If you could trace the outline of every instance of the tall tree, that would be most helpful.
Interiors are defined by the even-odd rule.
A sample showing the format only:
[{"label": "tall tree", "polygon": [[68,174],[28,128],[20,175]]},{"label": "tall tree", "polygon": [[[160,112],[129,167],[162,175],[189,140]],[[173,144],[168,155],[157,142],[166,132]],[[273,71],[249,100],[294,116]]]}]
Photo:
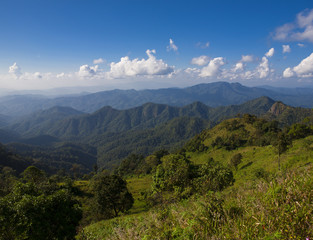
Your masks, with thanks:
[{"label": "tall tree", "polygon": [[118,216],[118,213],[125,212],[131,208],[134,202],[134,200],[131,194],[128,190],[126,181],[121,178],[122,177],[115,175],[111,175],[99,174],[94,177],[92,183],[92,187],[94,191],[94,198],[97,211],[98,209],[98,214],[100,218],[110,218]]}]

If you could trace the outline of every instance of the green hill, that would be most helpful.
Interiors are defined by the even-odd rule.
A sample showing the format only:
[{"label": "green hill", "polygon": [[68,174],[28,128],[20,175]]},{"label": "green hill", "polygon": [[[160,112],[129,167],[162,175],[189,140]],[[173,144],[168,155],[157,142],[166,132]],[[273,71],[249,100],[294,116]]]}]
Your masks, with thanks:
[{"label": "green hill", "polygon": [[[175,188],[158,196],[158,200],[162,204],[153,207],[147,212],[125,215],[114,219],[102,221],[85,227],[77,239],[84,239],[82,235],[90,239],[303,239],[313,237],[313,220],[311,216],[313,207],[312,201],[313,195],[313,144],[312,125],[301,125],[308,128],[306,137],[297,139],[292,132],[293,127],[282,131],[278,126],[277,122],[271,122],[249,115],[245,115],[240,118],[226,120],[211,129],[202,132],[193,138],[179,151],[183,159],[189,159],[192,169],[199,169],[207,164],[209,159],[213,158],[216,162],[231,169],[236,183],[220,192],[209,191],[199,194],[194,193],[191,197],[183,198],[177,198],[174,202],[163,201],[167,198],[173,199],[178,196]],[[135,193],[148,188],[142,181],[151,184],[151,178],[144,178],[132,177],[128,179],[130,189]],[[279,169],[276,143],[281,133],[292,140],[287,150],[280,155],[281,166]],[[158,170],[152,174],[153,183],[159,175]],[[240,155],[240,159],[235,166],[231,160]],[[185,194],[190,185],[186,185],[180,191]],[[138,198],[136,206],[143,204],[142,199]],[[172,157],[161,158],[161,164],[171,158]],[[181,175],[191,179],[197,176],[188,175]],[[183,174],[181,168],[176,174]],[[177,153],[169,156],[177,156]],[[182,178],[180,182],[186,182]],[[191,187],[194,181],[190,181]]]}]

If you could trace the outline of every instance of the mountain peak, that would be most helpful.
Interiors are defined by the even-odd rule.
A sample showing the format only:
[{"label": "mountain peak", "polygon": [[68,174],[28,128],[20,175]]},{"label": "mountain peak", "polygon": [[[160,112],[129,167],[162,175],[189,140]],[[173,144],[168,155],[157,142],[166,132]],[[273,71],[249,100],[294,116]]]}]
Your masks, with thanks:
[{"label": "mountain peak", "polygon": [[276,102],[275,102],[269,110],[268,112],[276,116],[278,116],[284,112],[288,107],[288,106],[283,103],[279,101],[278,101]]}]

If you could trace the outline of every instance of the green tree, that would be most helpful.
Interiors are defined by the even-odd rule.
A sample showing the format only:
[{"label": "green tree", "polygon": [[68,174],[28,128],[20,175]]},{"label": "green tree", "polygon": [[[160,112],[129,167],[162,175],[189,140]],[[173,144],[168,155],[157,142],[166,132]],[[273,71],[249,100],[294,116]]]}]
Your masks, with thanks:
[{"label": "green tree", "polygon": [[192,178],[193,173],[192,169],[193,167],[190,161],[184,155],[176,154],[172,154],[166,156],[162,158],[162,163],[157,168],[156,173],[153,178],[153,188],[157,191],[165,190],[171,191],[178,188],[182,190],[189,185]]},{"label": "green tree", "polygon": [[119,213],[124,212],[128,210],[133,206],[134,200],[131,193],[128,190],[126,181],[121,178],[121,177],[117,175],[113,175],[98,174],[94,178],[91,184],[94,192],[94,203],[97,210],[96,214],[97,214],[99,218],[108,218],[117,217]]},{"label": "green tree", "polygon": [[233,166],[236,170],[237,171],[238,164],[239,165],[242,161],[241,162],[242,158],[242,154],[240,153],[236,153],[238,154],[233,155],[230,161],[231,166]]},{"label": "green tree", "polygon": [[45,173],[41,170],[34,166],[28,166],[21,175],[23,176],[23,180],[25,180],[27,182],[33,183],[37,184],[42,182],[46,180],[46,178]]},{"label": "green tree", "polygon": [[33,183],[17,183],[11,193],[0,199],[0,239],[12,240],[27,239],[33,240],[42,239],[52,240],[55,239],[74,239],[76,232],[76,228],[82,216],[82,212],[78,203],[66,189],[58,190],[48,193],[39,188]]},{"label": "green tree", "polygon": [[276,141],[274,141],[273,145],[275,148],[278,154],[278,167],[280,171],[280,158],[281,154],[282,154],[287,151],[289,146],[291,143],[290,139],[288,139],[287,135],[281,132],[277,135],[277,137]]},{"label": "green tree", "polygon": [[225,167],[220,163],[215,161],[211,158],[210,158],[206,164],[201,165],[197,171],[197,175],[198,175],[194,180],[193,182],[194,188],[197,192],[200,192],[205,193],[209,191],[221,191],[227,187],[232,185],[233,184],[235,180],[232,172],[229,168]]}]

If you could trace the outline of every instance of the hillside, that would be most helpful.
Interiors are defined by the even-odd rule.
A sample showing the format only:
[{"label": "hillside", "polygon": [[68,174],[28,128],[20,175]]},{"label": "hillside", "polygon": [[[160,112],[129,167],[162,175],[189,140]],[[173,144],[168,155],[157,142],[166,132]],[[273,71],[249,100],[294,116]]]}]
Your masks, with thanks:
[{"label": "hillside", "polygon": [[[176,173],[185,178],[195,178],[190,181],[188,186],[181,185],[171,190],[162,191],[152,194],[159,203],[148,210],[136,214],[122,215],[114,219],[101,221],[85,227],[79,236],[79,240],[86,236],[92,239],[132,239],[136,238],[157,239],[272,239],[304,239],[313,237],[312,203],[313,143],[313,133],[312,126],[305,125],[309,130],[306,137],[298,139],[293,139],[287,150],[280,157],[280,169],[278,163],[278,156],[275,144],[279,134],[283,133],[276,123],[257,118],[250,115],[246,115],[242,117],[224,121],[213,128],[204,131],[197,135],[180,150],[182,155],[172,154],[162,158],[159,166],[176,157],[181,156],[175,166],[166,165],[177,170]],[[221,191],[209,191],[187,197],[183,195],[194,189],[193,183],[197,183],[195,175],[183,174],[188,170],[200,169],[211,161],[211,157],[216,162],[232,170],[235,181],[233,185]],[[141,178],[133,177],[128,178],[129,187],[134,193],[146,190],[147,186],[143,182],[151,185],[151,192],[155,191],[155,182],[161,181],[161,176],[168,177],[170,182],[176,180],[167,172],[162,176],[158,166],[156,172]],[[233,161],[234,156],[240,156],[240,160],[235,166]],[[186,180],[179,178],[178,184],[186,184]],[[190,161],[190,168],[185,167],[189,160],[185,160],[184,154]],[[137,202],[145,203],[142,198],[138,198]],[[287,136],[295,136],[286,131]],[[141,163],[137,167],[144,167]],[[167,202],[166,197],[172,200]],[[145,159],[146,164],[150,158]],[[208,185],[213,184],[209,180]]]},{"label": "hillside", "polygon": [[39,95],[20,95],[0,97],[0,114],[11,116],[20,116],[27,115],[36,111],[47,109],[56,106],[70,107],[78,110],[84,112],[92,113],[105,106],[109,106],[116,109],[127,109],[136,107],[144,104],[150,102],[175,106],[184,106],[199,101],[211,107],[224,106],[232,104],[241,104],[245,102],[262,96],[266,96],[278,101],[282,101],[286,104],[293,106],[308,107],[313,107],[313,90],[300,88],[291,90],[278,88],[247,87],[238,83],[217,82],[213,83],[207,83],[185,88],[173,88],[150,90],[116,90],[106,91],[83,95],[75,96],[67,96],[54,98],[50,98]]}]

